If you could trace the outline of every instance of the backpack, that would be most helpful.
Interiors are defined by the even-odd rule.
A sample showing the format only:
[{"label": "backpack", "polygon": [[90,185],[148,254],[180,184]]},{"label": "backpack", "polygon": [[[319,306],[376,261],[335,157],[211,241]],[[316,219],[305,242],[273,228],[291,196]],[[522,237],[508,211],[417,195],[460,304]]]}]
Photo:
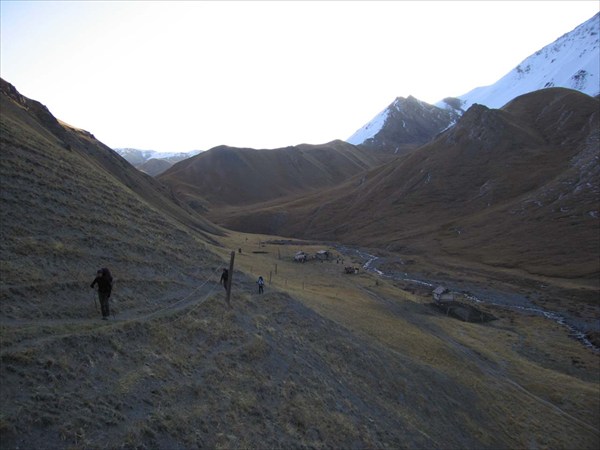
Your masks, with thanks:
[{"label": "backpack", "polygon": [[258,285],[261,286],[265,285],[264,284],[264,281],[262,277],[259,277],[258,281]]},{"label": "backpack", "polygon": [[105,276],[112,284],[113,279],[110,270],[107,268],[102,268],[101,270],[103,274],[104,278]]}]

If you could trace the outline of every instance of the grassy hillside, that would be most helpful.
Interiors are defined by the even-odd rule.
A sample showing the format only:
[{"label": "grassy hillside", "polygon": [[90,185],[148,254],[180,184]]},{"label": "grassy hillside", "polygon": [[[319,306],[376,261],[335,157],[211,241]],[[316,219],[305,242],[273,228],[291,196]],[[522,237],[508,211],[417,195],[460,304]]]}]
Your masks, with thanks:
[{"label": "grassy hillside", "polygon": [[[231,310],[225,306],[223,289],[216,284],[218,272],[178,293],[178,300],[157,310],[138,303],[124,306],[107,325],[90,318],[92,311],[72,319],[2,321],[2,442],[9,448],[193,448],[292,448],[321,447],[471,449],[521,448],[525,447],[594,449],[600,441],[595,425],[600,418],[598,356],[569,337],[565,329],[549,321],[508,311],[490,309],[499,319],[484,325],[458,321],[431,307],[430,293],[367,274],[343,275],[341,262],[292,263],[291,256],[299,247],[311,253],[324,246],[260,244],[275,237],[231,234],[216,251],[225,259],[229,248],[238,248]],[[262,296],[257,294],[254,280],[259,273],[269,281]]]},{"label": "grassy hillside", "polygon": [[[168,191],[149,177],[139,172],[87,133],[60,124],[42,106],[27,99],[17,103],[6,85],[0,98],[2,110],[0,168],[0,197],[2,202],[1,253],[2,286],[0,307],[3,314],[10,317],[14,309],[18,317],[79,316],[92,300],[91,292],[81,292],[92,280],[97,268],[107,265],[113,269],[123,290],[122,302],[131,302],[135,295],[145,296],[154,289],[165,292],[177,286],[178,282],[168,289],[153,280],[164,278],[188,278],[200,270],[196,265],[199,260],[216,261],[204,248],[221,230],[200,217],[195,216],[179,206],[168,195]],[[39,311],[40,301],[50,308],[46,311]]]},{"label": "grassy hillside", "polygon": [[[176,204],[162,187],[128,165],[86,133],[53,121],[46,109],[5,89],[1,94],[0,189],[0,440],[3,449],[192,448],[413,448],[442,449],[555,448],[597,449],[600,414],[598,355],[570,337],[566,328],[546,319],[501,308],[482,307],[499,319],[484,324],[461,322],[432,307],[430,289],[365,272],[346,276],[341,267],[361,264],[334,248],[273,237],[226,232]],[[98,267],[110,266],[116,281],[111,301],[113,313],[109,321],[101,321],[90,284]],[[218,275],[236,249],[231,308],[227,307]],[[293,263],[291,256],[300,248],[311,252],[328,247],[334,258],[329,262]],[[255,278],[262,274],[268,281],[264,294],[257,295]]]},{"label": "grassy hillside", "polygon": [[[223,241],[231,248],[241,247],[243,252],[236,255],[236,264],[247,273],[264,276],[270,281],[266,289],[267,294],[282,291],[300,300],[323,317],[352,332],[356,342],[369,341],[390,351],[381,366],[366,352],[359,358],[377,373],[360,388],[363,393],[375,388],[376,404],[384,397],[393,396],[390,414],[404,417],[430,439],[420,442],[401,437],[399,441],[388,441],[392,447],[465,448],[517,448],[537,446],[551,448],[575,448],[596,445],[600,436],[593,425],[600,415],[598,396],[599,355],[582,347],[580,343],[568,337],[568,331],[548,320],[501,308],[480,306],[499,319],[485,324],[465,323],[449,317],[431,306],[431,289],[418,284],[397,281],[362,271],[357,275],[346,275],[343,270],[345,265],[360,266],[359,260],[339,252],[336,248],[257,235],[238,235],[233,233]],[[334,255],[330,262],[294,263],[291,257],[300,249],[312,253],[327,248]],[[346,364],[353,360],[356,350],[350,346],[339,361]],[[399,384],[393,392],[387,391],[387,383],[392,378]],[[330,349],[329,341],[318,336],[312,337]],[[358,370],[354,361],[348,375]],[[567,443],[568,439],[584,440]],[[388,430],[391,438],[395,431]]]},{"label": "grassy hillside", "polygon": [[381,162],[383,156],[365,152],[354,146],[341,141],[336,141],[322,145],[303,145],[271,150],[258,150],[220,146],[176,164],[157,178],[172,188],[179,199],[198,210],[203,211],[225,206],[240,206],[303,193],[318,191],[335,185]]},{"label": "grassy hillside", "polygon": [[171,167],[172,163],[165,159],[160,159],[152,158],[144,163],[137,166],[138,170],[148,174],[149,175],[154,177],[162,173]]},{"label": "grassy hillside", "polygon": [[463,260],[499,267],[509,267],[539,275],[585,279],[596,286],[600,269],[597,252],[600,247],[598,209],[600,174],[597,158],[599,128],[598,100],[577,92],[564,89],[547,89],[518,98],[501,110],[491,110],[481,106],[472,107],[458,123],[431,143],[410,154],[357,177],[338,187],[293,200],[215,211],[211,216],[216,222],[240,231],[267,232],[305,238],[319,238],[373,246],[390,250],[419,252],[437,257],[454,256]]}]

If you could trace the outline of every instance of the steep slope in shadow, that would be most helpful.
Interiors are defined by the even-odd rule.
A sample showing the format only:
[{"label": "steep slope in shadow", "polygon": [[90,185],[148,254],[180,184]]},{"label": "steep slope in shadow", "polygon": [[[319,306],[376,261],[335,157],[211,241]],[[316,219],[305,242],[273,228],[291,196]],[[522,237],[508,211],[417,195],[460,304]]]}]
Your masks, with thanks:
[{"label": "steep slope in shadow", "polygon": [[521,268],[536,273],[556,276],[598,278],[598,199],[599,171],[597,160],[599,119],[598,100],[572,90],[553,88],[521,96],[498,111],[478,105],[473,106],[454,127],[441,134],[436,140],[412,153],[349,181],[345,185],[283,204],[276,203],[229,212],[213,219],[231,229],[334,240],[395,250],[428,252],[434,255],[451,254],[492,265]]},{"label": "steep slope in shadow", "polygon": [[168,290],[168,283],[157,283],[157,278],[180,280],[169,287],[181,289],[180,282],[199,270],[198,261],[211,261],[214,265],[219,260],[204,249],[223,231],[200,216],[179,206],[169,195],[169,191],[150,177],[138,171],[87,132],[74,129],[57,121],[43,105],[20,95],[9,83],[2,81],[1,106],[0,198],[2,202],[1,215],[1,310],[4,317],[24,318],[37,316],[40,302],[56,306],[51,315],[81,317],[92,299],[89,285],[97,267],[106,266],[112,268],[119,284],[117,298],[125,304],[139,300],[157,302]]},{"label": "steep slope in shadow", "polygon": [[[21,95],[12,85],[4,80],[0,80],[0,91],[2,95],[2,111],[5,120],[13,124],[25,124],[28,129],[10,133],[8,129],[3,134],[4,145],[21,144],[16,139],[31,131],[44,139],[43,144],[51,144],[59,151],[66,151],[85,158],[90,167],[85,169],[84,175],[99,170],[132,191],[151,206],[170,216],[175,220],[204,233],[207,238],[209,234],[223,234],[222,230],[204,218],[187,209],[174,198],[168,188],[157,182],[151,177],[134,169],[127,161],[98,140],[89,132],[75,128],[56,119],[44,105]],[[62,156],[58,153],[55,157]]]}]

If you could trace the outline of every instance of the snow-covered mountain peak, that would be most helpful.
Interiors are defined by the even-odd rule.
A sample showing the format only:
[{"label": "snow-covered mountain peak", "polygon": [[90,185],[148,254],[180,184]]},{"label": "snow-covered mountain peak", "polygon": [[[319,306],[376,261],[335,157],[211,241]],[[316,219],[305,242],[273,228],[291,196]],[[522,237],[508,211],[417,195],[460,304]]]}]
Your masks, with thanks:
[{"label": "snow-covered mountain peak", "polygon": [[114,151],[116,152],[131,164],[137,168],[141,167],[150,160],[158,160],[169,163],[171,165],[179,161],[189,158],[198,154],[202,151],[198,150],[194,150],[189,152],[164,152],[153,150],[143,150],[131,148],[115,148]]},{"label": "snow-covered mountain peak", "polygon": [[[351,144],[356,145],[361,144],[374,136],[382,129],[388,117],[390,111],[390,107],[389,107],[379,113],[370,121],[358,130],[351,136],[345,141]],[[393,106],[396,102],[395,102],[389,106]],[[394,106],[397,108],[399,106]]]},{"label": "snow-covered mountain peak", "polygon": [[[346,141],[355,145],[386,146],[390,148],[398,148],[406,142],[394,142],[394,139],[407,139],[394,131],[389,130],[409,129],[414,125],[414,118],[433,117],[440,122],[430,130],[436,133],[450,125],[472,105],[476,103],[492,108],[500,108],[513,99],[527,93],[550,87],[562,87],[577,90],[591,96],[600,95],[600,12],[590,19],[525,59],[512,70],[493,85],[476,88],[466,94],[456,97],[448,97],[434,105],[430,105],[411,96],[404,98],[398,97],[390,105],[352,135]],[[394,138],[379,139],[384,134],[392,134]],[[440,110],[448,114],[445,118],[446,124],[442,124],[443,115]]]},{"label": "snow-covered mountain peak", "polygon": [[403,120],[402,118],[410,120],[416,117],[422,117],[429,116],[435,107],[412,96],[405,97],[398,97],[385,109],[378,114],[369,122],[364,126],[355,132],[346,142],[356,145],[364,143],[366,140],[371,139],[383,129],[388,120]]},{"label": "snow-covered mountain peak", "polygon": [[[600,95],[600,12],[593,17],[565,35],[525,59],[512,70],[493,85],[478,88],[458,97],[463,111],[475,103],[483,104],[492,108],[499,108],[513,99],[526,93],[550,87],[563,87],[578,90],[592,96]],[[450,106],[447,99],[437,102],[436,106],[456,109],[456,104]]]}]

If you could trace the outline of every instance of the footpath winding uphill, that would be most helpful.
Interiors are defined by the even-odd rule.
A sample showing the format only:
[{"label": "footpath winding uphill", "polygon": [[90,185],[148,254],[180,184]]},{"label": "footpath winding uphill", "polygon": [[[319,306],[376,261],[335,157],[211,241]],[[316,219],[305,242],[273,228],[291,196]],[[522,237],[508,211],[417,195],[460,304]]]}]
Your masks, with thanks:
[{"label": "footpath winding uphill", "polygon": [[[120,302],[118,298],[130,288],[119,279],[114,292],[117,316],[104,323],[90,305],[67,318],[22,316],[2,317],[0,329],[2,336],[2,443],[9,449],[71,446],[85,448],[101,442],[108,447],[188,448],[193,447],[305,447],[326,445],[333,447],[503,448],[518,446],[523,440],[558,444],[576,439],[578,448],[594,448],[600,437],[593,426],[598,406],[577,410],[583,399],[565,403],[548,396],[549,390],[532,384],[532,380],[562,379],[554,395],[564,398],[593,390],[588,366],[574,367],[568,376],[563,363],[551,370],[530,366],[532,360],[513,356],[511,345],[533,354],[532,339],[523,332],[518,316],[489,326],[463,324],[436,313],[422,297],[402,294],[406,290],[363,271],[356,275],[343,275],[342,266],[331,261],[300,264],[282,256],[281,245],[265,245],[256,252],[245,251],[237,256],[231,309],[226,305],[223,287],[218,284],[222,263],[169,283],[163,294]],[[276,265],[277,269],[264,294],[258,294],[253,273],[267,273]],[[509,413],[515,410],[523,411],[526,421]],[[558,331],[553,330],[558,345],[565,347]],[[546,324],[533,327],[546,334]],[[80,287],[92,294],[88,282]]]},{"label": "footpath winding uphill", "polygon": [[148,446],[153,448],[226,447],[289,447],[304,446],[363,447],[410,446],[444,449],[449,439],[444,435],[456,427],[463,429],[450,438],[456,446],[476,448],[482,443],[464,426],[440,415],[438,419],[428,420],[430,399],[419,397],[415,373],[440,390],[451,386],[440,374],[355,334],[309,309],[283,292],[272,291],[260,296],[254,293],[254,282],[240,275],[233,285],[237,293],[234,308],[227,308],[218,284],[211,282],[188,297],[153,311],[123,310],[108,322],[78,319],[2,324],[3,343],[1,361],[3,407],[2,448],[57,448],[68,444],[77,448],[93,447],[99,442],[107,448]]}]

